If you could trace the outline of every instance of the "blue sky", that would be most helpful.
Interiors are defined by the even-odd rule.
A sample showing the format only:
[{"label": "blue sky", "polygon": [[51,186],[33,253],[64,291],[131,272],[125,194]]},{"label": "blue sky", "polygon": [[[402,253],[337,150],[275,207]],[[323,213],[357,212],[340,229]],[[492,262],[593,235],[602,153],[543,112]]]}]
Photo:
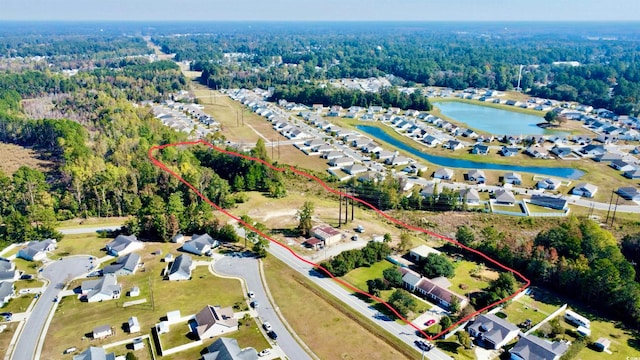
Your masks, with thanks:
[{"label": "blue sky", "polygon": [[369,20],[446,21],[553,21],[561,20],[578,21],[640,21],[640,0],[450,0],[242,0],[15,0],[2,0],[0,7],[0,20],[155,20],[159,21],[176,20],[225,20],[229,21],[246,20],[328,21]]}]

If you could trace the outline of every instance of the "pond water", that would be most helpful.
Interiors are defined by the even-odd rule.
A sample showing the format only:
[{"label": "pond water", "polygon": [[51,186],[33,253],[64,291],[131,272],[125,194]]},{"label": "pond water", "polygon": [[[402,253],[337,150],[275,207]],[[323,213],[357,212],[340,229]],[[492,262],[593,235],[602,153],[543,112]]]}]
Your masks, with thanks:
[{"label": "pond water", "polygon": [[540,128],[535,124],[545,122],[543,117],[511,111],[503,110],[485,106],[475,105],[457,101],[449,101],[445,102],[437,102],[433,105],[438,108],[442,114],[455,120],[466,124],[471,128],[489,133],[495,135],[540,135],[563,134],[562,132]]},{"label": "pond water", "polygon": [[584,172],[576,169],[565,167],[534,167],[514,165],[489,163],[452,158],[427,154],[392,137],[379,128],[374,126],[358,125],[357,129],[371,136],[389,144],[397,148],[408,152],[415,156],[437,165],[445,167],[496,170],[533,173],[543,175],[566,178],[576,180],[583,176]]}]

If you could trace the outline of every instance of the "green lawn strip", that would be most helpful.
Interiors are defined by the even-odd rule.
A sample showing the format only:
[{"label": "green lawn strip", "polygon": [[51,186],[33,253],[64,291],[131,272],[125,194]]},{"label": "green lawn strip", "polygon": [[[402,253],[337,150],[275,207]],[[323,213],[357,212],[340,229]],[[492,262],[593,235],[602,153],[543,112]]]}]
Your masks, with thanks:
[{"label": "green lawn strip", "polygon": [[124,224],[128,219],[128,217],[103,217],[99,218],[86,218],[88,219],[76,218],[72,219],[58,222],[57,229],[60,230],[90,228],[104,226],[118,226]]},{"label": "green lawn strip", "polygon": [[17,294],[21,289],[34,288],[40,288],[45,284],[41,281],[36,279],[31,279],[27,280],[19,280],[14,282],[15,290]]},{"label": "green lawn strip", "polygon": [[19,258],[15,258],[13,261],[15,265],[15,268],[20,271],[26,273],[24,274],[36,275],[37,271],[37,269],[43,264],[40,262],[35,262],[29,261]]},{"label": "green lawn strip", "polygon": [[389,359],[416,358],[417,354],[416,349],[404,343],[373,323],[366,317],[355,311],[276,259],[269,256],[265,262],[265,273],[271,291],[280,309],[298,335],[320,358],[327,359],[347,358],[354,359]]},{"label": "green lawn strip", "polygon": [[6,303],[4,307],[0,308],[0,311],[4,312],[8,312],[17,313],[25,312],[34,299],[34,294],[24,294],[22,295],[17,295],[17,297],[12,299],[7,303]]},{"label": "green lawn strip", "polygon": [[102,250],[105,246],[114,239],[99,237],[98,234],[74,234],[72,235],[65,235],[58,245],[57,249],[53,251],[53,255],[50,255],[50,258],[56,258],[59,256],[82,255],[89,255],[97,257],[102,257],[106,255],[106,252]]},{"label": "green lawn strip", "polygon": [[527,203],[527,209],[528,207],[530,213],[563,213],[566,211],[562,210],[553,209],[545,207],[544,207],[529,203]]},{"label": "green lawn strip", "polygon": [[501,211],[524,214],[525,213],[521,206],[517,204],[516,204],[512,206],[498,205],[492,204],[492,209],[495,211]]},{"label": "green lawn strip", "polygon": [[454,337],[449,340],[438,340],[434,343],[436,343],[438,348],[452,357],[457,360],[462,359],[468,359],[475,360],[476,358],[474,351],[470,349],[466,349],[456,341]]},{"label": "green lawn strip", "polygon": [[[195,269],[191,280],[187,281],[173,282],[162,280],[161,273],[166,264],[159,260],[163,257],[150,255],[153,250],[175,248],[176,244],[151,243],[141,253],[145,271],[138,271],[135,275],[118,277],[124,293],[120,299],[98,303],[81,302],[74,296],[65,297],[61,300],[48,332],[43,351],[43,358],[50,358],[60,353],[69,346],[76,346],[85,348],[91,344],[109,343],[131,337],[122,331],[121,326],[132,316],[137,316],[144,335],[170,311],[179,310],[183,316],[196,313],[207,305],[231,306],[236,302],[243,301],[243,295],[239,282],[233,279],[226,279],[215,276],[204,266],[200,266]],[[107,324],[116,328],[116,334],[105,341],[80,340],[85,333],[91,332],[94,327]],[[132,286],[138,286],[141,291],[140,297],[132,298],[125,295]],[[146,298],[146,303],[122,308],[124,302]],[[77,280],[70,288],[80,284]],[[76,319],[83,319],[79,323]]]}]

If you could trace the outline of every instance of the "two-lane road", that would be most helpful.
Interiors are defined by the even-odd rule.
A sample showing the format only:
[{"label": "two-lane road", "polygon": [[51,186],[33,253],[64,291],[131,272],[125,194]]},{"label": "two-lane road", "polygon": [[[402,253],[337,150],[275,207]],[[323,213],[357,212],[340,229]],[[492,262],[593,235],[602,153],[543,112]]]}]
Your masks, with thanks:
[{"label": "two-lane road", "polygon": [[260,304],[256,309],[262,322],[269,322],[278,336],[277,341],[278,345],[282,349],[289,359],[302,360],[313,360],[298,343],[289,332],[269,303],[267,295],[261,280],[258,260],[252,257],[243,257],[225,256],[214,262],[214,268],[215,272],[223,275],[243,278],[246,282],[247,288],[255,294],[255,299]]},{"label": "two-lane road", "polygon": [[58,297],[61,291],[68,282],[74,278],[86,273],[91,265],[91,261],[89,256],[73,256],[57,261],[52,261],[45,265],[44,269],[40,275],[49,281],[45,291],[40,295],[38,301],[29,315],[24,327],[18,339],[12,355],[11,359],[16,360],[30,360],[39,358],[39,339],[46,337],[47,327],[47,319],[55,304],[54,300]]}]

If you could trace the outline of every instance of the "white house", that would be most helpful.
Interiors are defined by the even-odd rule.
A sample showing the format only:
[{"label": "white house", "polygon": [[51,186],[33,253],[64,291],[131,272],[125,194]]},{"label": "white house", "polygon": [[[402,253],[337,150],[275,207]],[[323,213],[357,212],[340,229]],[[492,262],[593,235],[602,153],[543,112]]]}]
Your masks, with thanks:
[{"label": "white house", "polygon": [[188,252],[197,255],[204,255],[211,251],[215,247],[219,246],[219,242],[213,239],[210,235],[206,234],[200,235],[193,235],[191,240],[185,242],[182,247],[182,251]]},{"label": "white house", "polygon": [[139,241],[135,235],[118,235],[116,238],[105,246],[107,253],[114,256],[121,256],[142,249],[145,245],[140,241]]},{"label": "white house", "polygon": [[551,190],[555,190],[561,185],[561,181],[551,178],[546,178],[537,182],[536,187],[539,189]]},{"label": "white house", "polygon": [[140,324],[137,318],[138,317],[133,316],[129,318],[127,323],[128,325],[128,329],[129,333],[141,332],[140,331]]},{"label": "white house", "polygon": [[578,195],[584,197],[593,198],[598,189],[597,186],[585,182],[577,184],[577,185],[573,188],[571,193],[574,195]]},{"label": "white house", "polygon": [[18,251],[16,257],[24,259],[30,261],[40,261],[46,258],[48,252],[55,250],[57,246],[57,241],[54,239],[47,239],[40,241],[33,241],[29,242],[26,246]]},{"label": "white house", "polygon": [[218,306],[207,305],[199,312],[195,316],[196,325],[194,331],[200,340],[214,337],[238,330],[238,319],[234,318],[234,313],[231,307],[222,308]]},{"label": "white house", "polygon": [[505,320],[500,318],[493,314],[483,314],[478,316],[472,324],[468,326],[469,335],[475,338],[479,345],[489,349],[499,349],[517,337],[520,331],[520,330],[516,325],[512,324]]},{"label": "white house", "polygon": [[437,179],[450,180],[451,180],[454,174],[454,171],[450,169],[446,168],[441,168],[437,170],[434,173],[433,177]]},{"label": "white house", "polygon": [[111,326],[109,325],[102,325],[104,326],[99,326],[93,329],[92,334],[92,338],[95,339],[103,339],[109,336],[113,335],[113,330]]},{"label": "white house", "polygon": [[192,258],[187,254],[181,254],[175,258],[169,269],[167,277],[169,281],[189,280],[191,277],[191,272],[193,267]]},{"label": "white house", "polygon": [[122,290],[121,286],[117,282],[117,277],[113,274],[105,274],[103,277],[95,280],[87,280],[82,282],[81,287],[81,293],[87,302],[99,302],[121,298],[120,297]]},{"label": "white house", "polygon": [[508,172],[504,174],[503,178],[503,182],[506,184],[521,185],[522,181],[522,176],[518,173],[512,172]]}]

